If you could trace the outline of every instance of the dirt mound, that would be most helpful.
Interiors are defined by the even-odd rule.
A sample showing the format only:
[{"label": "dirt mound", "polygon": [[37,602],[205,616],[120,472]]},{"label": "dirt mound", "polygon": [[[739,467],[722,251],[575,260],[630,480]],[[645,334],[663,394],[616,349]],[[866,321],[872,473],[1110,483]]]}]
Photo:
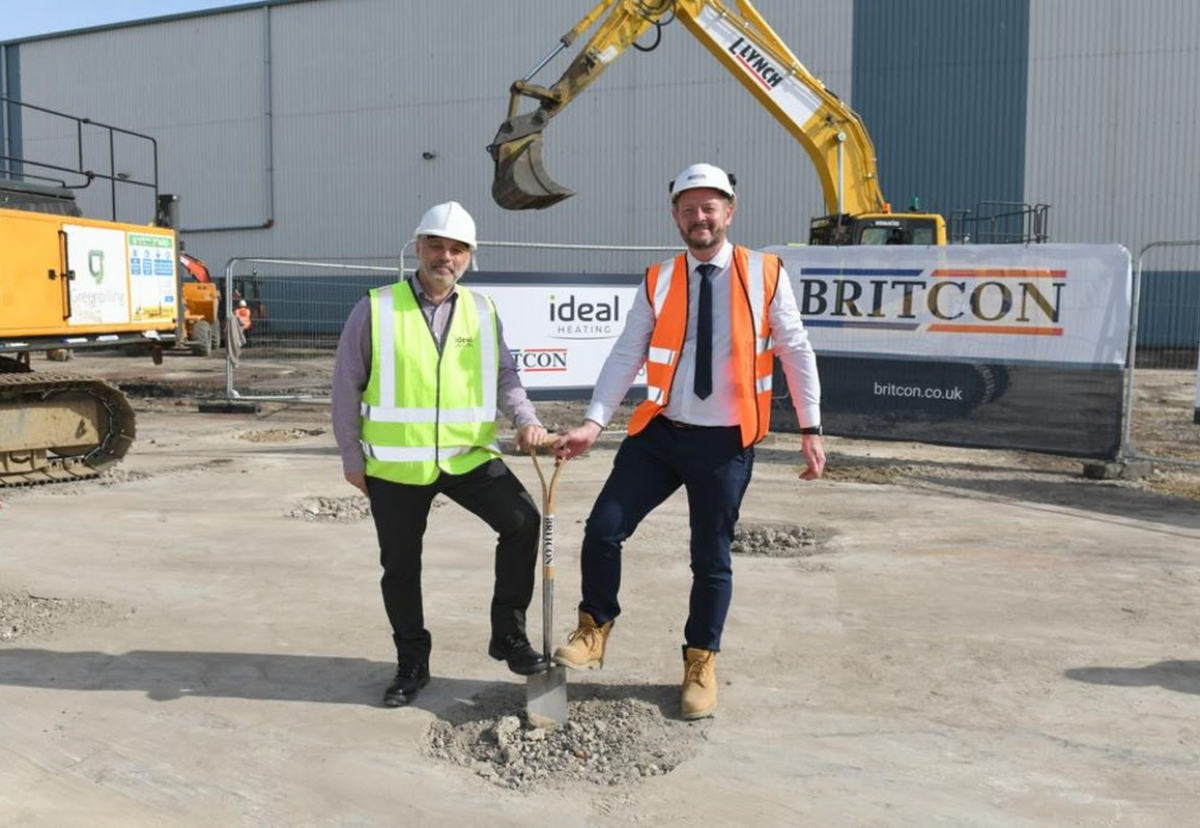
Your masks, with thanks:
[{"label": "dirt mound", "polygon": [[24,592],[0,591],[0,644],[14,642],[18,639],[44,639],[59,629],[69,625],[94,624],[111,619],[115,614],[115,609],[105,602],[85,599],[65,599],[36,596]]},{"label": "dirt mound", "polygon": [[324,434],[326,430],[322,428],[275,428],[269,429],[251,430],[237,434],[236,438],[250,442],[259,443],[285,442]]},{"label": "dirt mound", "polygon": [[525,686],[508,684],[490,688],[449,712],[428,729],[423,750],[428,756],[470,768],[481,778],[501,788],[524,790],[576,784],[622,786],[669,773],[698,753],[707,739],[711,719],[691,722],[670,718],[662,712],[678,702],[678,687],[598,687],[576,692],[587,697],[569,701],[568,722],[552,729],[532,726],[524,716]]},{"label": "dirt mound", "polygon": [[743,523],[736,526],[730,549],[733,554],[781,558],[786,557],[803,557],[823,552],[832,532],[790,524]]},{"label": "dirt mound", "polygon": [[344,497],[312,497],[304,499],[293,509],[285,513],[286,517],[308,521],[346,523],[359,521],[371,516],[370,504],[363,495]]}]

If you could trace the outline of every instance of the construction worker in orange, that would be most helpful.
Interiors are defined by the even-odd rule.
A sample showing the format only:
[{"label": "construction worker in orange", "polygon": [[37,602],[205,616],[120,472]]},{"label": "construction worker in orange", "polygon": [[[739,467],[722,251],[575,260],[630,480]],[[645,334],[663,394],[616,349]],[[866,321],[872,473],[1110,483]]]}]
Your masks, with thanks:
[{"label": "construction worker in orange", "polygon": [[243,344],[248,346],[248,332],[252,326],[252,316],[245,300],[242,299],[238,301],[235,314],[241,326]]}]

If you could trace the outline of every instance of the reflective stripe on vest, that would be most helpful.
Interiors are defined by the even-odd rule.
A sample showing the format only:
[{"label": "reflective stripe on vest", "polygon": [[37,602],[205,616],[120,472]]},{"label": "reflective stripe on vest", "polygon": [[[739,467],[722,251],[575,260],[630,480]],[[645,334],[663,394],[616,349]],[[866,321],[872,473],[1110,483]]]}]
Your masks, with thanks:
[{"label": "reflective stripe on vest", "polygon": [[[769,430],[773,369],[773,341],[770,335],[769,308],[778,284],[780,261],[777,256],[735,246],[731,268],[731,360],[743,446],[750,446],[762,439]],[[686,255],[681,255],[653,266],[646,273],[646,292],[656,320],[647,354],[647,399],[633,412],[628,429],[630,434],[638,434],[668,403],[686,333],[688,305],[688,276]]]},{"label": "reflective stripe on vest", "polygon": [[411,285],[404,283],[370,291],[372,315],[372,371],[361,402],[361,439],[367,474],[400,483],[423,484],[434,481],[441,470],[451,474],[462,474],[499,455],[495,426],[499,360],[496,315],[490,300],[461,286],[440,353]]},{"label": "reflective stripe on vest", "polygon": [[688,278],[686,256],[682,255],[652,267],[647,276],[647,292],[656,320],[656,324],[647,353],[647,400],[660,407],[665,405],[683,344],[686,322],[675,337],[667,336],[671,332],[663,328],[660,336],[660,324],[667,308],[676,306],[682,300],[686,321],[687,282]]}]

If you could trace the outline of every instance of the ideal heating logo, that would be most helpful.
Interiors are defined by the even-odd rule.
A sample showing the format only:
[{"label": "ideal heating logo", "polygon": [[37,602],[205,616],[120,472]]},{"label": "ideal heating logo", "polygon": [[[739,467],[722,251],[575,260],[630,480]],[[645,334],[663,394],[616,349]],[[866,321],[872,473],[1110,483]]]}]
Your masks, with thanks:
[{"label": "ideal heating logo", "polygon": [[924,331],[942,333],[1003,334],[1030,336],[1063,336],[1062,309],[1067,270],[1044,268],[983,268],[892,269],[802,268],[800,307],[807,326]]},{"label": "ideal heating logo", "polygon": [[620,295],[613,294],[610,300],[582,301],[576,295],[572,294],[562,299],[554,295],[550,295],[548,312],[551,325],[550,338],[583,340],[615,338],[619,332],[621,317]]}]

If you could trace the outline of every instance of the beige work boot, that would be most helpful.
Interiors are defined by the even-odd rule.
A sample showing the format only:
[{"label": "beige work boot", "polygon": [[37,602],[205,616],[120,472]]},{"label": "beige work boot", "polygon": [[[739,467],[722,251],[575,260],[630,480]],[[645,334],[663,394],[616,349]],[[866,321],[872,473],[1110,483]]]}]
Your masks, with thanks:
[{"label": "beige work boot", "polygon": [[716,651],[684,647],[685,673],[682,689],[681,704],[682,716],[686,721],[711,716],[717,705],[717,690],[715,670]]},{"label": "beige work boot", "polygon": [[567,645],[558,648],[554,651],[553,662],[574,669],[585,669],[602,668],[607,639],[613,624],[611,620],[602,625],[597,625],[589,614],[579,610],[579,627],[569,635]]}]

